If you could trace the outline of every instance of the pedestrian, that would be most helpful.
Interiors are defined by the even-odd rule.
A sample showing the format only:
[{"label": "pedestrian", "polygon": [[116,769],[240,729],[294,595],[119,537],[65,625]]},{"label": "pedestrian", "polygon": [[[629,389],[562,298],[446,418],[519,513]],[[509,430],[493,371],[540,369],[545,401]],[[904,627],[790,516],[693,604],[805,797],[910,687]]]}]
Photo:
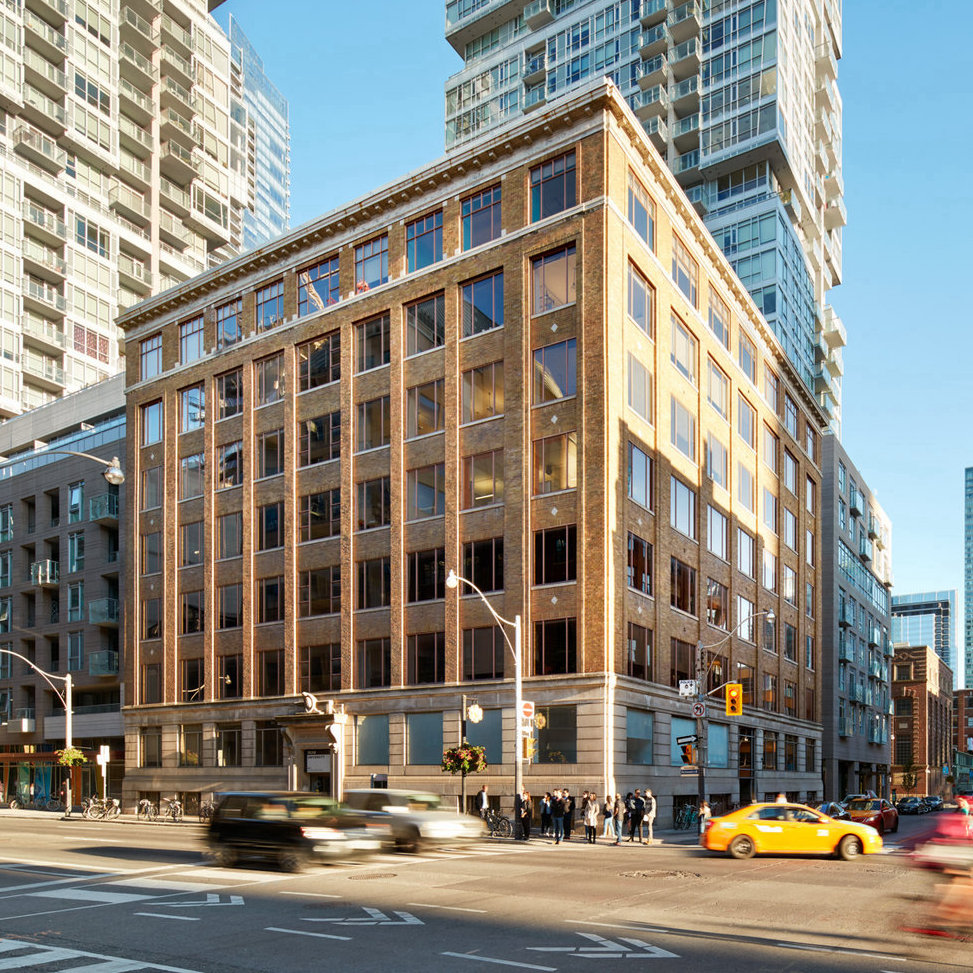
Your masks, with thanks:
[{"label": "pedestrian", "polygon": [[640,789],[636,788],[631,804],[629,822],[629,842],[634,842],[637,837],[638,843],[642,843],[642,820],[644,812],[644,801],[641,795]]},{"label": "pedestrian", "polygon": [[559,844],[564,834],[564,819],[565,807],[564,800],[559,790],[555,789],[552,795],[551,807],[554,841],[555,845]]},{"label": "pedestrian", "polygon": [[562,795],[564,803],[564,817],[563,821],[564,837],[565,841],[570,839],[574,823],[575,803],[573,798],[570,794],[568,788],[564,788]]},{"label": "pedestrian", "polygon": [[520,802],[520,810],[521,836],[523,841],[528,841],[530,837],[533,809],[533,803],[529,791],[524,790]]},{"label": "pedestrian", "polygon": [[606,795],[602,810],[604,818],[603,837],[611,838],[614,834],[613,819],[613,797],[609,794]]},{"label": "pedestrian", "polygon": [[647,840],[650,845],[654,843],[654,822],[656,815],[656,804],[655,799],[650,789],[646,789],[644,799],[644,805],[643,821],[647,826],[648,838]]},{"label": "pedestrian", "polygon": [[614,845],[620,845],[624,818],[626,811],[625,804],[620,794],[616,792],[612,806],[613,812]]},{"label": "pedestrian", "polygon": [[625,797],[624,804],[624,816],[622,824],[623,834],[628,830],[629,830],[632,811],[633,796],[632,792],[628,792]]},{"label": "pedestrian", "polygon": [[599,803],[593,791],[590,795],[584,811],[584,820],[586,839],[588,843],[595,844],[598,820],[599,807]]},{"label": "pedestrian", "polygon": [[487,785],[483,784],[476,797],[476,807],[480,817],[485,820],[489,809],[489,798],[487,792]]},{"label": "pedestrian", "polygon": [[551,803],[552,798],[550,792],[545,792],[540,804],[541,828],[541,836],[550,836],[552,826]]},{"label": "pedestrian", "polygon": [[710,819],[712,815],[712,811],[708,802],[705,799],[701,804],[699,810],[698,822],[699,824],[699,834],[701,835],[705,832],[707,823]]}]

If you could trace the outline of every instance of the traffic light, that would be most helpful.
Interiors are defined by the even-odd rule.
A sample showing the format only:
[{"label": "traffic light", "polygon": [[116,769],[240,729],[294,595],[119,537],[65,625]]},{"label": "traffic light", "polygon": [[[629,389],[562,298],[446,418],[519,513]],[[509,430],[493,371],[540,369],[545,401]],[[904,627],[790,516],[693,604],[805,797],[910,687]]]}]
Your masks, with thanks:
[{"label": "traffic light", "polygon": [[531,762],[536,754],[536,738],[525,736],[522,739],[522,751],[523,759]]},{"label": "traffic light", "polygon": [[696,748],[694,744],[690,743],[680,745],[681,753],[681,758],[684,765],[696,765]]},{"label": "traffic light", "polygon": [[739,716],[743,715],[743,688],[742,684],[736,683],[726,683],[725,711],[727,715],[734,716]]}]

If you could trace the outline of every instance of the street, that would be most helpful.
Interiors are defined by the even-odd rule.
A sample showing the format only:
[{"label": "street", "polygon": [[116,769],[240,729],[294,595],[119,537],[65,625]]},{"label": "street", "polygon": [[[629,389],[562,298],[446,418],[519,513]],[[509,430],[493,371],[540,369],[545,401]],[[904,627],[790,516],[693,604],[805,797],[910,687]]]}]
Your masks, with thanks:
[{"label": "street", "polygon": [[134,973],[163,970],[190,973],[327,970],[404,971],[503,969],[557,971],[590,968],[584,959],[626,968],[631,960],[644,960],[656,971],[846,971],[911,973],[971,967],[968,945],[902,933],[898,925],[929,878],[907,867],[895,850],[897,840],[926,825],[928,818],[903,818],[900,834],[888,837],[890,853],[857,860],[759,858],[741,862],[703,852],[685,833],[667,833],[656,846],[569,843],[486,841],[472,848],[377,857],[363,862],[319,866],[294,876],[269,868],[215,868],[206,861],[203,826],[94,822],[0,811],[0,970],[28,969],[37,973]]}]

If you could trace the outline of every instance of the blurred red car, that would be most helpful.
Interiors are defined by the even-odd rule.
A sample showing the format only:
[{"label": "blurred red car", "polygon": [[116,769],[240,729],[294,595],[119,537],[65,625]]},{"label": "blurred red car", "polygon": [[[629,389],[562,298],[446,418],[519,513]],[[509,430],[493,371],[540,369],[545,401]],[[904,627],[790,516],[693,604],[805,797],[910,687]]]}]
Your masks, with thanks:
[{"label": "blurred red car", "polygon": [[899,823],[899,814],[895,807],[889,802],[883,799],[875,798],[856,798],[848,802],[847,809],[850,819],[873,827],[881,834],[888,832],[897,832]]}]

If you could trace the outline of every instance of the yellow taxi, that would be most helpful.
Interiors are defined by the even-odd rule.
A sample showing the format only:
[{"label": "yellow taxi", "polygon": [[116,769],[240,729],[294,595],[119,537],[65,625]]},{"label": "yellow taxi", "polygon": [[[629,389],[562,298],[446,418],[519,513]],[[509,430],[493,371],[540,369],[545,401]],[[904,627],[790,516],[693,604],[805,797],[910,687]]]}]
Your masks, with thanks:
[{"label": "yellow taxi", "polygon": [[737,859],[747,859],[756,854],[836,854],[844,860],[852,860],[862,853],[878,853],[883,847],[882,838],[873,827],[847,820],[839,821],[804,805],[788,803],[755,803],[708,821],[702,837],[703,847],[715,851],[722,851]]}]

